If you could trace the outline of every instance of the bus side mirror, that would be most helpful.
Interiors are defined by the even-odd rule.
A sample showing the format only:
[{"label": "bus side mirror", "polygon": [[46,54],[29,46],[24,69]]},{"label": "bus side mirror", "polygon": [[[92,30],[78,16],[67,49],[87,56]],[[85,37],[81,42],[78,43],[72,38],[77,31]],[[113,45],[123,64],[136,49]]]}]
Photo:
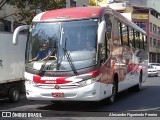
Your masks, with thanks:
[{"label": "bus side mirror", "polygon": [[106,22],[104,21],[103,21],[99,24],[98,31],[98,43],[102,44],[103,42],[104,44],[105,38],[106,26]]},{"label": "bus side mirror", "polygon": [[12,39],[13,44],[17,45],[15,44],[17,44],[19,32],[26,29],[29,29],[29,25],[22,25],[24,26],[20,26],[16,28],[13,34],[13,41]]}]

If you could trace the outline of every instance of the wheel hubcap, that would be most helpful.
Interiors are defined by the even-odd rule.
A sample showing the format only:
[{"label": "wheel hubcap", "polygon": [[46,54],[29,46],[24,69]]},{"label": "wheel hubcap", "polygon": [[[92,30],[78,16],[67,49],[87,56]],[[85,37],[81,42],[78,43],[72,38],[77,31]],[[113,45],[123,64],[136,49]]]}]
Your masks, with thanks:
[{"label": "wheel hubcap", "polygon": [[14,91],[13,95],[16,101],[17,99],[18,101],[19,95],[20,94],[16,91]]}]

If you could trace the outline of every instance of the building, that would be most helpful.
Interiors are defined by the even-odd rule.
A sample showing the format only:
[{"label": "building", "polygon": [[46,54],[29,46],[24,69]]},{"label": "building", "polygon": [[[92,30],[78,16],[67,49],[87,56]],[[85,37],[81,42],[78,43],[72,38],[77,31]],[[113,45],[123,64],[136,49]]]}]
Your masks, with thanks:
[{"label": "building", "polygon": [[107,0],[106,4],[107,3],[112,2],[117,2],[126,3],[131,6],[146,6],[150,8],[154,8],[156,11],[160,12],[160,8],[159,5],[160,1],[158,0]]}]

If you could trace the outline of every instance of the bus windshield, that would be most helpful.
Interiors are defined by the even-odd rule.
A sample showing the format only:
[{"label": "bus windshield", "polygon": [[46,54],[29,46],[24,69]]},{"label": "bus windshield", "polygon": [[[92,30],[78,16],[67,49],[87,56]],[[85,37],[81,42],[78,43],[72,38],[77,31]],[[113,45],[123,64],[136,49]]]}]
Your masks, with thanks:
[{"label": "bus windshield", "polygon": [[97,63],[96,59],[97,43],[97,37],[98,19],[91,19],[89,20],[74,21],[66,22],[49,22],[33,23],[31,27],[30,27],[28,40],[27,45],[27,55],[26,59],[27,59],[26,67],[30,67],[34,69],[40,70],[43,65],[44,70],[49,70],[53,71],[58,70],[70,70],[77,69],[75,70],[81,69],[95,65]]}]

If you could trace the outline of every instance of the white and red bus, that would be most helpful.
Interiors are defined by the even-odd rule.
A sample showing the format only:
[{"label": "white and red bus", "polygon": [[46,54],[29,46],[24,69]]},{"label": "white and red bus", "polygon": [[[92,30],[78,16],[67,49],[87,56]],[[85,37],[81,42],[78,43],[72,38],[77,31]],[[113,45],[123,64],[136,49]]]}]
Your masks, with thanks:
[{"label": "white and red bus", "polygon": [[[20,26],[15,30],[12,43],[17,44],[17,37],[20,31],[25,29],[29,29],[28,38],[26,48],[25,84],[26,90],[26,95],[29,100],[39,100],[64,101],[99,101],[106,98],[113,103],[118,92],[131,88],[135,90],[139,91],[144,80],[146,80],[147,74],[148,54],[146,32],[130,21],[117,12],[109,8],[97,7],[75,7],[73,8],[67,8],[48,11],[39,14],[35,16],[30,26]],[[47,44],[51,52],[45,59],[30,61],[36,57],[41,48],[42,44]],[[86,49],[85,42],[90,42],[90,46],[94,49]]]}]

